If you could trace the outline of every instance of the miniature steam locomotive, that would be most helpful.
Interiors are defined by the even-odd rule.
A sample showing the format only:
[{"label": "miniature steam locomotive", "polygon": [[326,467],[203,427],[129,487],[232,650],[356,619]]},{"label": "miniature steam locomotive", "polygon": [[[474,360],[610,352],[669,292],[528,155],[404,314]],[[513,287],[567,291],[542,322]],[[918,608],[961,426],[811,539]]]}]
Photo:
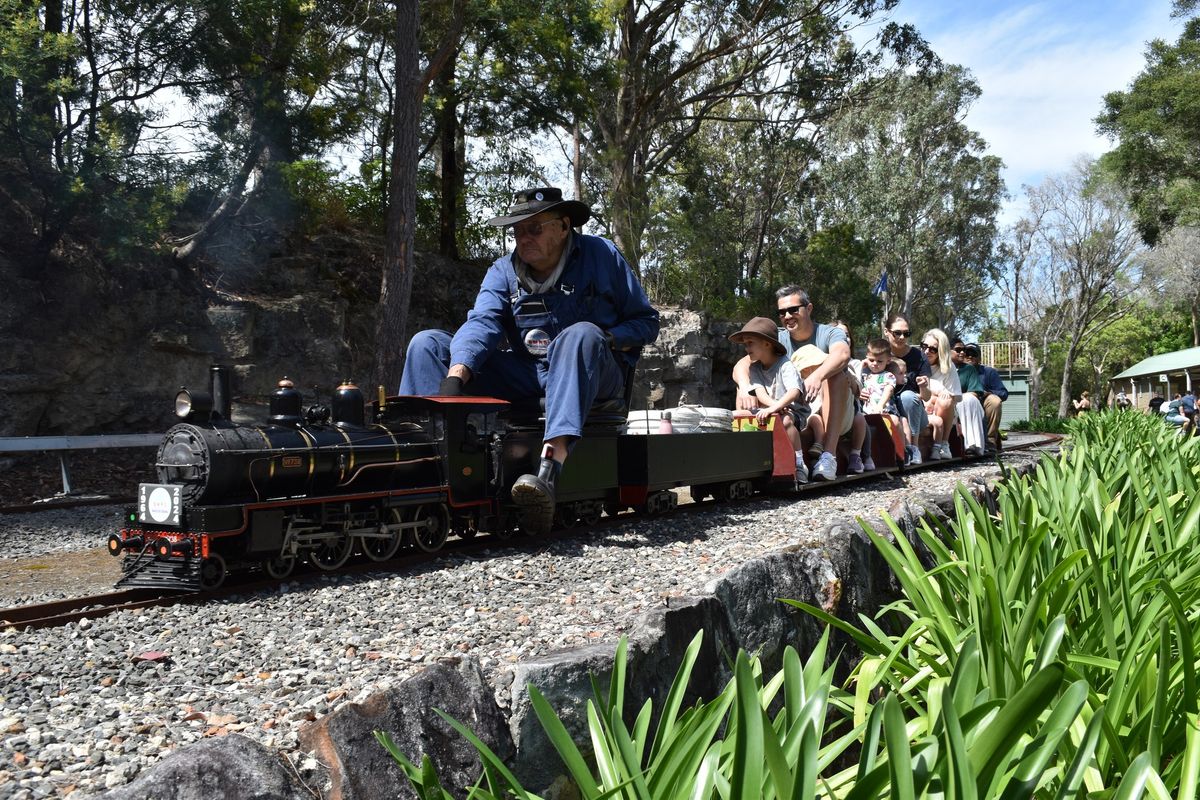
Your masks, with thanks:
[{"label": "miniature steam locomotive", "polygon": [[[485,397],[387,397],[367,405],[360,390],[348,382],[338,387],[329,406],[305,406],[300,392],[285,378],[271,397],[268,423],[248,426],[232,422],[228,368],[214,365],[208,392],[179,391],[174,407],[180,422],[168,430],[156,454],[157,483],[142,483],[123,529],[108,538],[109,553],[124,559],[118,586],[204,590],[218,587],[230,572],[261,571],[276,579],[286,578],[301,561],[323,570],[337,570],[356,554],[376,562],[390,559],[404,546],[432,553],[452,534],[465,539],[484,531],[503,538],[521,529],[520,507],[511,501],[510,489],[519,476],[535,470],[544,433],[540,411]],[[652,435],[625,435],[626,403],[617,401],[594,408],[557,484],[556,525],[590,524],[629,508],[656,515],[676,507],[675,487],[690,487],[693,498],[741,499],[757,492],[795,490],[793,452],[782,429]],[[881,470],[898,465],[889,433],[878,422],[872,456]]]}]

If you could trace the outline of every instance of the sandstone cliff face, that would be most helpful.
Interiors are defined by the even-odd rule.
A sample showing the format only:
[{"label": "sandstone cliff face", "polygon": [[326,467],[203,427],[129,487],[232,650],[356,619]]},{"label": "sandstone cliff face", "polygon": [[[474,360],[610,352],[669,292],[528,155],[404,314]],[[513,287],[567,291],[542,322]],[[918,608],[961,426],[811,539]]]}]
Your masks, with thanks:
[{"label": "sandstone cliff face", "polygon": [[[64,434],[158,432],[171,425],[171,400],[180,386],[205,387],[210,363],[229,364],[234,370],[234,396],[242,403],[262,402],[283,375],[291,378],[307,397],[324,399],[344,379],[367,381],[374,352],[374,304],[379,285],[378,268],[364,247],[357,268],[333,268],[316,259],[265,258],[254,279],[215,270],[210,264],[191,269],[173,265],[166,257],[151,265],[109,264],[79,249],[41,274],[29,275],[12,249],[0,252],[0,388],[0,436]],[[681,403],[728,406],[732,403],[731,366],[742,351],[724,338],[736,327],[685,309],[663,309],[663,329],[655,345],[646,349],[638,371],[634,408],[669,408]],[[465,318],[486,267],[484,263],[465,264],[418,253],[409,330],[458,327]],[[252,417],[262,413],[251,405],[242,412]]]}]

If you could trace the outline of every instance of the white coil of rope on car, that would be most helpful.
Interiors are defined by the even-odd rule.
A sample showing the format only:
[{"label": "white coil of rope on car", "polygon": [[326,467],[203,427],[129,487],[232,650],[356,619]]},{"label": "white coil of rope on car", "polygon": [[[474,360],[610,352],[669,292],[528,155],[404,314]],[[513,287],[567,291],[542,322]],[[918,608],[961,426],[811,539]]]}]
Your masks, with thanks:
[{"label": "white coil of rope on car", "polygon": [[634,411],[628,415],[626,433],[636,435],[655,434],[659,432],[661,419],[665,413],[670,413],[673,433],[690,433],[729,432],[732,427],[733,412],[728,409],[695,405],[685,405],[670,409]]}]

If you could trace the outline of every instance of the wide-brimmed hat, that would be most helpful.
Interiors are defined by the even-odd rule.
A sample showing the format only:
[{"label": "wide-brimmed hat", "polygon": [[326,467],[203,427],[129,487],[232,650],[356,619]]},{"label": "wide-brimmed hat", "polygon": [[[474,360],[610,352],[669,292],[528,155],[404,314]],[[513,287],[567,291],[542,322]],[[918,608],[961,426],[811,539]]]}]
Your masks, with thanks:
[{"label": "wide-brimmed hat", "polygon": [[801,378],[805,378],[824,362],[828,354],[815,345],[810,344],[802,347],[793,352],[790,360],[800,374]]},{"label": "wide-brimmed hat", "polygon": [[572,227],[580,227],[590,219],[591,211],[585,204],[577,200],[563,200],[561,189],[553,187],[539,187],[520,191],[515,194],[513,205],[508,209],[507,215],[493,218],[487,223],[492,226],[501,227],[513,225],[540,213],[554,209],[570,218]]},{"label": "wide-brimmed hat", "polygon": [[760,338],[768,342],[779,356],[786,353],[786,349],[778,340],[778,328],[772,320],[764,317],[755,317],[748,321],[741,330],[727,337],[732,341],[739,343],[744,343],[746,337]]}]

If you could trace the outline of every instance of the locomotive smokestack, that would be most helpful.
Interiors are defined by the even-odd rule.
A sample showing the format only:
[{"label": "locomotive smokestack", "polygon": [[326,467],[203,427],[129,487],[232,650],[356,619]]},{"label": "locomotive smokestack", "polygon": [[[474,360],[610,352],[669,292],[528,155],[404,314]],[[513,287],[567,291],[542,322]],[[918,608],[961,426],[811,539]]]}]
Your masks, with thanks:
[{"label": "locomotive smokestack", "polygon": [[212,365],[210,368],[211,392],[213,399],[213,405],[215,414],[219,419],[227,421],[231,420],[230,368],[225,365]]}]

